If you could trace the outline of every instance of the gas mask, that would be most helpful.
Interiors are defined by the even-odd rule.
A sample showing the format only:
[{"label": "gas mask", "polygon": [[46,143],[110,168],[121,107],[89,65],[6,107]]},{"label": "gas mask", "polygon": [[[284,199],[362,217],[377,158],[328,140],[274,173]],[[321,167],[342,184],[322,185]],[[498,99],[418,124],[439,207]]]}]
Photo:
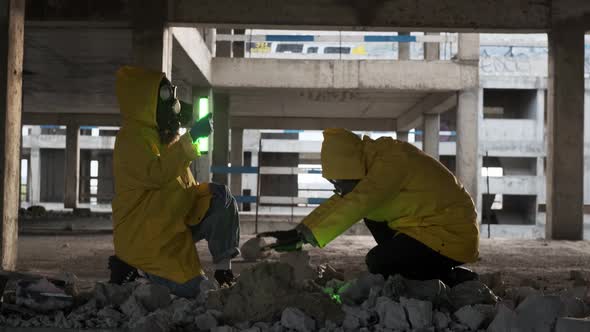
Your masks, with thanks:
[{"label": "gas mask", "polygon": [[189,124],[192,118],[192,108],[189,104],[182,105],[177,98],[177,87],[171,84],[169,80],[165,78],[161,81],[159,88],[157,104],[156,119],[161,142],[163,144],[169,144],[178,136],[180,128]]}]

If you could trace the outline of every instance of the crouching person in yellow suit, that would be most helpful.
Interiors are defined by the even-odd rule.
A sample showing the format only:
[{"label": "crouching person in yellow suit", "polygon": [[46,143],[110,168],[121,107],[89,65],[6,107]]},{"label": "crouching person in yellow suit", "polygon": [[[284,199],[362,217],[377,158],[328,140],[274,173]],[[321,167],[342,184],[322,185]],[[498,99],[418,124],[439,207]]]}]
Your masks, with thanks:
[{"label": "crouching person in yellow suit", "polygon": [[143,271],[150,281],[169,287],[172,293],[184,297],[198,296],[200,282],[206,279],[194,243],[203,239],[207,240],[216,270],[215,279],[221,284],[232,283],[234,278],[231,268],[231,259],[239,255],[239,219],[236,202],[226,186],[213,183],[197,183],[188,167],[199,155],[197,139],[211,134],[210,118],[199,120],[183,135],[179,137],[179,128],[190,123],[192,119],[192,105],[181,103],[176,97],[176,89],[163,74],[134,67],[123,67],[117,73],[116,91],[122,117],[122,126],[116,138],[114,156],[115,197],[113,201],[114,242],[115,256],[110,257],[111,282],[120,284],[130,281],[138,276],[138,270]]},{"label": "crouching person in yellow suit", "polygon": [[465,263],[477,261],[479,234],[473,200],[458,181],[443,165],[410,144],[387,137],[372,140],[366,136],[362,139],[346,129],[326,129],[324,135],[321,156],[323,177],[327,179],[334,185],[336,193],[312,212],[293,230],[263,233],[258,236],[273,236],[278,240],[270,247],[280,251],[299,249],[304,242],[322,248],[363,218],[377,245],[366,254],[366,264],[370,272],[387,276],[397,274],[413,279],[440,279],[451,285],[477,278],[476,274],[459,266]]}]

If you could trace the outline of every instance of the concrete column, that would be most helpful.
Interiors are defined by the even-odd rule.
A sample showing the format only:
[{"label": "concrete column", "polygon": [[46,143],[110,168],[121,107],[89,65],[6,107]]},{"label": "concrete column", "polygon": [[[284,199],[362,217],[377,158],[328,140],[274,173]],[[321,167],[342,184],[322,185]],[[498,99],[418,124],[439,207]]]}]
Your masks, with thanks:
[{"label": "concrete column", "polygon": [[[37,205],[40,201],[41,181],[40,177],[41,171],[40,152],[40,148],[37,146],[31,146],[30,152],[29,169],[30,169],[28,185],[29,191],[29,199],[31,205]],[[34,140],[32,140],[33,142],[37,142],[41,133],[41,128],[38,126],[33,126],[32,129],[31,136],[38,138]]]},{"label": "concrete column", "polygon": [[437,112],[437,114],[423,114],[423,151],[435,159],[439,160],[439,146],[440,120],[440,116]]},{"label": "concrete column", "polygon": [[584,133],[583,129],[584,119],[584,31],[573,27],[556,26],[549,34],[549,69],[547,113],[548,122],[547,187],[547,207],[546,238],[560,240],[583,240],[583,188],[584,166]]},{"label": "concrete column", "polygon": [[2,224],[0,228],[0,268],[6,270],[12,270],[16,269],[18,228],[18,214],[20,194],[20,158],[21,136],[22,85],[23,48],[25,0],[4,0],[0,6],[0,18],[2,39],[0,38],[0,172],[1,179],[0,184],[0,213],[2,217]]},{"label": "concrete column", "polygon": [[[213,139],[213,145],[212,162],[213,166],[218,166],[227,167],[229,159],[229,96],[226,94],[214,93],[214,103],[213,122],[214,126]],[[229,185],[228,177],[228,174],[221,174],[217,173],[212,176],[213,182]]]},{"label": "concrete column", "polygon": [[[481,199],[478,188],[482,159],[479,153],[479,131],[480,123],[483,119],[483,90],[478,87],[472,87],[458,92],[457,119],[457,130],[456,175],[467,191],[472,197],[478,210],[481,211]],[[458,53],[457,56],[461,63],[467,66],[469,65],[479,67],[479,34],[469,33],[459,33]],[[476,82],[480,80],[477,76]]]},{"label": "concrete column", "polygon": [[[440,43],[436,42],[438,43],[425,43],[424,48],[424,59],[428,61],[440,60]],[[440,36],[440,33],[437,33],[427,32],[426,35],[439,36]]]},{"label": "concrete column", "polygon": [[[232,167],[239,167],[243,166],[243,136],[244,128],[231,128],[231,146],[230,159]],[[237,195],[242,195],[242,174],[231,174],[230,181],[232,194]]]},{"label": "concrete column", "polygon": [[169,79],[171,79],[172,65],[172,52],[173,38],[171,30],[166,24],[168,3],[164,0],[147,1],[131,0],[132,27],[133,31],[132,44],[132,61],[135,65],[155,70],[164,72]]},{"label": "concrete column", "polygon": [[76,208],[78,203],[79,183],[79,165],[80,161],[79,152],[79,125],[75,124],[68,124],[66,131],[65,165],[65,169],[64,208]]},{"label": "concrete column", "polygon": [[[403,42],[398,43],[398,60],[410,60],[410,43],[405,42]],[[398,35],[401,36],[408,36],[411,34],[408,32],[399,32]]]},{"label": "concrete column", "polygon": [[[196,174],[194,174],[197,181],[201,183],[204,182],[211,182],[211,173],[210,171],[212,158],[211,157],[212,153],[211,152],[213,144],[213,135],[210,135],[208,142],[208,153],[203,154],[194,161],[194,169]],[[198,117],[198,105],[200,97],[207,97],[209,101],[208,103],[209,107],[209,112],[213,114],[214,102],[213,97],[213,93],[211,88],[205,88],[193,87],[193,104],[194,118],[197,119]]]},{"label": "concrete column", "polygon": [[537,130],[536,137],[537,141],[543,142],[545,137],[544,138],[545,126],[545,97],[546,91],[543,89],[538,89],[537,92],[535,101],[534,106],[535,104],[535,118],[537,123],[536,130]]},{"label": "concrete column", "polygon": [[456,175],[476,203],[480,201],[478,185],[482,160],[478,150],[479,142],[478,128],[483,112],[483,93],[482,89],[476,88],[465,90],[459,92],[457,114],[457,130]]}]

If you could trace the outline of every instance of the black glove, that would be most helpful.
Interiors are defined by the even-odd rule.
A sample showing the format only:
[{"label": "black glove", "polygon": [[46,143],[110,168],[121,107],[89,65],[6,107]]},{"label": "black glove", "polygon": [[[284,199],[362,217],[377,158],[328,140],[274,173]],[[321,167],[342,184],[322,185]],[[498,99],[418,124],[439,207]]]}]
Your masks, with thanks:
[{"label": "black glove", "polygon": [[303,235],[300,231],[295,229],[287,231],[280,231],[264,232],[257,235],[258,238],[268,237],[272,237],[276,239],[275,243],[268,245],[262,248],[263,251],[273,249],[280,252],[295,251],[301,250],[304,243],[307,243]]},{"label": "black glove", "polygon": [[192,126],[190,130],[190,134],[193,140],[194,141],[195,141],[200,138],[207,137],[211,134],[212,130],[212,115],[211,113],[199,120]]}]

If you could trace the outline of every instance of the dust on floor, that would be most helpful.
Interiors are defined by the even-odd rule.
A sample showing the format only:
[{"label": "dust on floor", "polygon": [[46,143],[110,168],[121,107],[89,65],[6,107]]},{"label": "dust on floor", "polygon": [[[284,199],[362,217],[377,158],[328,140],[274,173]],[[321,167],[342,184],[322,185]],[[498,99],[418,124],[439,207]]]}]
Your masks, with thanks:
[{"label": "dust on floor", "polygon": [[[584,241],[579,242],[501,239],[482,239],[480,245],[480,262],[468,265],[479,273],[502,272],[504,281],[510,286],[515,286],[535,284],[536,288],[553,290],[571,287],[570,270],[576,270],[590,272],[590,242]],[[36,273],[51,276],[57,276],[63,272],[73,272],[82,282],[82,286],[89,286],[98,281],[108,280],[107,257],[113,254],[112,235],[64,235],[42,236],[25,235],[19,237],[18,266],[19,271]],[[306,247],[310,252],[313,265],[327,263],[344,272],[346,276],[351,278],[366,270],[364,262],[364,255],[375,243],[371,236],[342,236],[323,249]],[[211,274],[211,257],[208,252],[206,242],[202,241],[197,247],[207,274]],[[234,269],[238,272],[253,264],[237,259],[234,263]],[[242,237],[242,243],[251,237]]]}]

